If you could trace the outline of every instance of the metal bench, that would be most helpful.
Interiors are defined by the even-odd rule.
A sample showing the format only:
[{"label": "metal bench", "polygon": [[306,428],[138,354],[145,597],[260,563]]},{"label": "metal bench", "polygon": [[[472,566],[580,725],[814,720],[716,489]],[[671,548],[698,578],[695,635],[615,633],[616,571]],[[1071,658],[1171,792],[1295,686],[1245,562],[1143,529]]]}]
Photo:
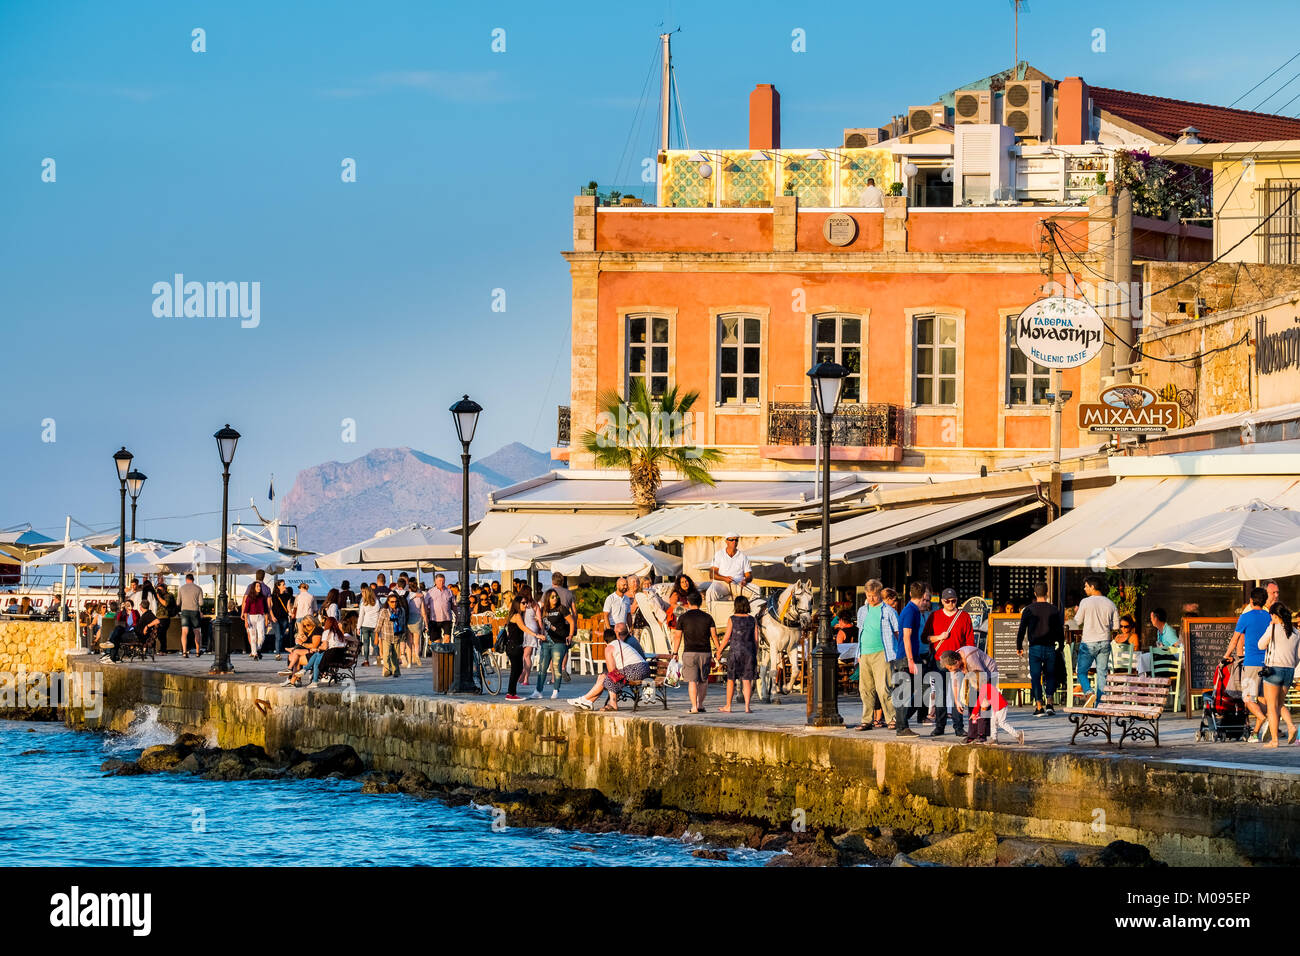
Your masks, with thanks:
[{"label": "metal bench", "polygon": [[345,647],[325,651],[321,662],[320,683],[342,684],[346,680],[355,684],[355,670],[360,648],[360,640],[352,634],[345,634]]},{"label": "metal bench", "polygon": [[618,701],[630,700],[633,702],[633,711],[636,712],[640,703],[660,703],[667,710],[666,674],[670,655],[651,655],[645,660],[650,667],[649,675],[641,681],[623,683],[619,688]]},{"label": "metal bench", "polygon": [[1125,739],[1152,739],[1155,745],[1159,746],[1158,720],[1164,710],[1171,681],[1167,678],[1112,673],[1108,675],[1102,698],[1103,703],[1097,707],[1066,708],[1064,712],[1075,726],[1070,742],[1072,746],[1080,734],[1086,737],[1106,736],[1107,743],[1112,743],[1112,721],[1122,729],[1118,745],[1121,750]]}]

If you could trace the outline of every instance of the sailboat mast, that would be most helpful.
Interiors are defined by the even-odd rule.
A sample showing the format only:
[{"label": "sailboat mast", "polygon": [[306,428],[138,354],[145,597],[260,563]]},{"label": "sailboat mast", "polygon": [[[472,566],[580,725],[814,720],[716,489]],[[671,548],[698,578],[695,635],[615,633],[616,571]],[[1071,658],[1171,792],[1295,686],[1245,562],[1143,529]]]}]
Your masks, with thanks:
[{"label": "sailboat mast", "polygon": [[671,64],[670,33],[660,34],[662,49],[661,115],[661,138],[660,149],[665,152],[669,149],[669,129],[671,82]]}]

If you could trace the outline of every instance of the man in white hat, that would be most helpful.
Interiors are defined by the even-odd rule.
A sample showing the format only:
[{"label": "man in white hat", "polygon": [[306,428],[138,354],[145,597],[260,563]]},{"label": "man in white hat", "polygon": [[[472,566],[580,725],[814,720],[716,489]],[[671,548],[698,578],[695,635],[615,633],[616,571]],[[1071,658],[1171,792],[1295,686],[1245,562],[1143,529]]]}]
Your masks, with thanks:
[{"label": "man in white hat", "polygon": [[750,562],[745,553],[738,548],[739,535],[731,534],[725,540],[725,547],[717,550],[712,559],[710,569],[710,585],[708,594],[709,600],[726,600],[731,599],[742,593],[753,578]]}]

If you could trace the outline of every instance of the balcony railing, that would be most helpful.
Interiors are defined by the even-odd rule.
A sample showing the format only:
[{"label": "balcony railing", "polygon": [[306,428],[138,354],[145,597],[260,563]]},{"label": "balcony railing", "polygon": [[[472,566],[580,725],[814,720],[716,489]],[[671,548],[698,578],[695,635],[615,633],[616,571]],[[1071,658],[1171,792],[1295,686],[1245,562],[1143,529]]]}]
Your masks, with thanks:
[{"label": "balcony railing", "polygon": [[557,406],[557,436],[556,443],[557,447],[568,447],[570,443],[571,411],[570,406]]},{"label": "balcony railing", "polygon": [[[888,404],[842,404],[832,420],[832,445],[844,447],[882,447],[897,446],[903,443],[903,408]],[[809,403],[772,403],[768,405],[767,440],[768,445],[809,446],[818,443],[816,407]]]}]

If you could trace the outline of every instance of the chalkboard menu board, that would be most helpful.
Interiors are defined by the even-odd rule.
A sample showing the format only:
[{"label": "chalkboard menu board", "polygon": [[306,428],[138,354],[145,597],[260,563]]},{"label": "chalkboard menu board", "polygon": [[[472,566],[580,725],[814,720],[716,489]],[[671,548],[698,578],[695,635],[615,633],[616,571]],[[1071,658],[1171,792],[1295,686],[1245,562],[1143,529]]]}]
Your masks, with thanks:
[{"label": "chalkboard menu board", "polygon": [[1236,617],[1208,618],[1184,618],[1182,625],[1182,638],[1186,656],[1185,684],[1189,718],[1192,713],[1193,692],[1213,687],[1215,670],[1231,640],[1237,621]]},{"label": "chalkboard menu board", "polygon": [[1019,656],[1016,652],[1016,639],[1021,618],[1019,614],[994,613],[990,615],[987,653],[997,661],[1000,681],[1003,685],[1010,683],[1030,683],[1030,674],[1027,656]]}]

